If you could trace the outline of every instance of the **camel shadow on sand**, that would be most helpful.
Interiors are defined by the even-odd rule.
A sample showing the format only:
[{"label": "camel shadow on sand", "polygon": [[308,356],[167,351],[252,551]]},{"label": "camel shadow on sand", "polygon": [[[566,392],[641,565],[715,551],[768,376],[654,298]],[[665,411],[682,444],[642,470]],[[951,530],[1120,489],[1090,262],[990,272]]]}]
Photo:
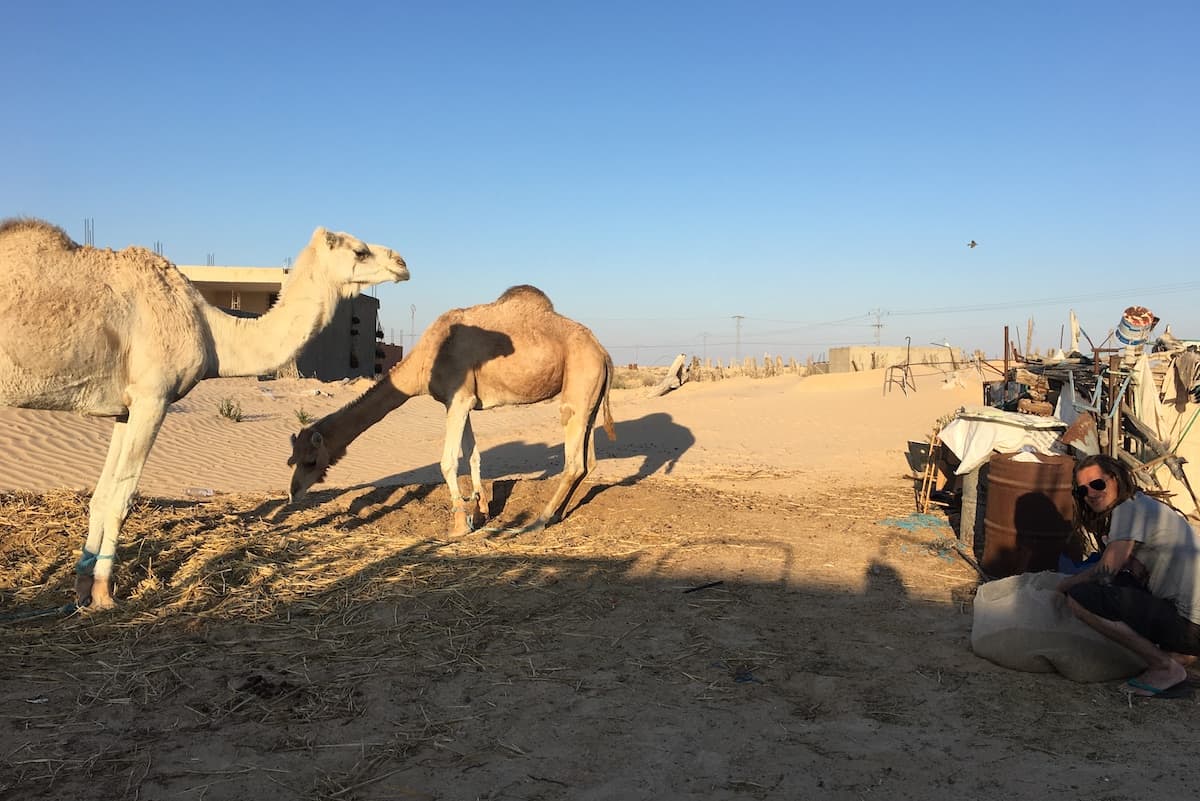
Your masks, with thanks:
[{"label": "camel shadow on sand", "polygon": [[[565,518],[612,486],[631,486],[656,473],[671,474],[683,453],[695,444],[695,437],[689,429],[675,422],[669,414],[657,411],[637,419],[615,423],[616,441],[610,441],[600,428],[595,434],[597,464],[602,465],[606,459],[626,459],[641,456],[642,461],[633,472],[615,481],[594,484],[563,512]],[[381,477],[373,481],[339,489],[313,490],[304,505],[326,503],[347,493],[369,491],[355,499],[349,512],[353,513],[370,509],[366,517],[356,519],[355,526],[370,523],[411,501],[423,499],[434,492],[445,492],[439,463],[432,462],[421,467]],[[512,441],[485,448],[481,455],[481,475],[490,484],[492,496],[490,511],[492,520],[499,520],[504,513],[517,479],[505,477],[517,473],[536,473],[529,478],[544,480],[560,474],[563,461],[563,445]],[[521,526],[536,516],[536,509],[522,513],[508,525]],[[460,460],[459,475],[467,475],[466,459]],[[276,507],[274,511],[287,515],[287,507]],[[398,486],[409,488],[394,498]]]}]

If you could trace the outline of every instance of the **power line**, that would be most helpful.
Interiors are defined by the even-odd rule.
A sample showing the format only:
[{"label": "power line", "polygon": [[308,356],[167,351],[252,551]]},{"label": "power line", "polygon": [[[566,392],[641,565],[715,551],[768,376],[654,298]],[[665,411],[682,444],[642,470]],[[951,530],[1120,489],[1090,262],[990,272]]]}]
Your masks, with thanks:
[{"label": "power line", "polygon": [[[927,316],[958,313],[975,313],[985,311],[999,311],[1060,304],[1071,304],[1141,295],[1169,293],[1176,294],[1200,290],[1200,280],[1152,287],[1128,288],[1112,291],[1041,298],[1029,298],[991,303],[925,308],[876,310],[866,313],[825,321],[775,319],[745,315],[738,315],[748,323],[766,323],[795,326],[801,328],[825,327],[839,325],[874,326],[880,322],[876,315],[883,314],[897,316]],[[588,317],[589,322],[641,322],[710,321],[719,318],[712,316],[683,318],[669,317],[630,317],[614,318]]]},{"label": "power line", "polygon": [[1128,288],[1117,291],[1087,294],[1079,294],[1052,298],[1028,299],[987,304],[966,305],[890,312],[896,315],[913,316],[988,311],[995,311],[1036,306],[1063,304],[1076,304],[1089,301],[1119,298],[1127,298],[1133,295],[1141,296],[1165,292],[1178,293],[1200,290],[1200,282],[1186,282],[1168,286]]}]

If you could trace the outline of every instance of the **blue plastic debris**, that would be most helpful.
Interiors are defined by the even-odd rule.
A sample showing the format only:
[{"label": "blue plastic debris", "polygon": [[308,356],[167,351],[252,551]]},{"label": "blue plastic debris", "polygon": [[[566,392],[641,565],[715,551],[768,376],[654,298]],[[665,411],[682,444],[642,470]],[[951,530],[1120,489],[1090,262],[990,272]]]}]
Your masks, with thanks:
[{"label": "blue plastic debris", "polygon": [[879,525],[889,526],[911,530],[931,528],[949,528],[949,524],[943,517],[927,514],[914,513],[905,518],[890,518],[878,521]]}]

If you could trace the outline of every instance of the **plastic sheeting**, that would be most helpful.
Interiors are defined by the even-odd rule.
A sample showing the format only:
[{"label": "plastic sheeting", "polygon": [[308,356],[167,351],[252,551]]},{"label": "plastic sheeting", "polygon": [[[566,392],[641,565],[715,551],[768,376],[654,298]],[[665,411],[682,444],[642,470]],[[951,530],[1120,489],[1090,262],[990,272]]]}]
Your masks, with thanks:
[{"label": "plastic sheeting", "polygon": [[961,462],[955,473],[963,476],[988,461],[993,451],[1009,453],[1025,450],[1033,453],[1051,454],[1058,453],[1052,447],[1067,426],[1063,421],[1053,418],[1010,412],[986,406],[964,406],[958,410],[956,417],[942,428],[938,435],[941,441]]}]

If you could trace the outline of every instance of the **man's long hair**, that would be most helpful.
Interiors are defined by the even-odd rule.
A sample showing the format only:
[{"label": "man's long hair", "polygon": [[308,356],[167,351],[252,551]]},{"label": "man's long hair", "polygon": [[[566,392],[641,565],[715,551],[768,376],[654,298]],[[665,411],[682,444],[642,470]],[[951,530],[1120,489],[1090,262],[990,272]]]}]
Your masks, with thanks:
[{"label": "man's long hair", "polygon": [[[1116,458],[1105,454],[1096,454],[1084,458],[1076,463],[1072,476],[1072,489],[1078,488],[1077,477],[1080,471],[1091,466],[1098,466],[1108,479],[1115,481],[1117,485],[1117,498],[1114,507],[1132,497],[1138,489],[1131,470]],[[1086,541],[1085,532],[1090,532],[1098,542],[1108,534],[1111,521],[1111,508],[1103,512],[1096,512],[1078,494],[1073,494],[1074,510],[1073,528],[1076,537],[1082,537]]]}]

